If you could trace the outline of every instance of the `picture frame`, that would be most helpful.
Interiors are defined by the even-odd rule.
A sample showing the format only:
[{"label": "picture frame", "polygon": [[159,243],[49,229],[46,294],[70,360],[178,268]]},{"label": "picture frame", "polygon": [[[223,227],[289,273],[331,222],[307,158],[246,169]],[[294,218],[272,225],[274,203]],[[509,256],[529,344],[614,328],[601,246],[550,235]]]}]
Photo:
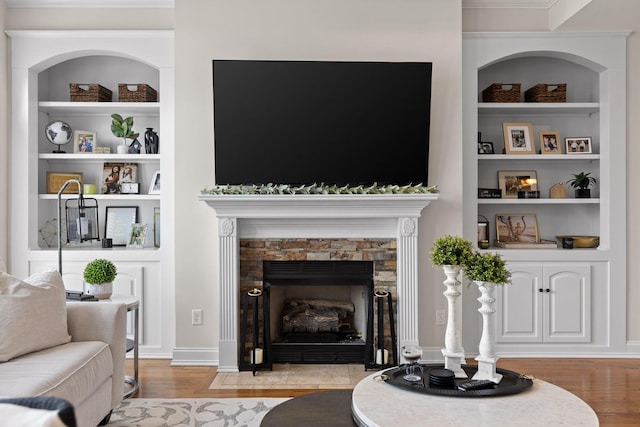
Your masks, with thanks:
[{"label": "picture frame", "polygon": [[496,240],[502,242],[539,243],[539,234],[536,214],[526,213],[528,214],[517,213],[515,214],[509,213],[503,214],[496,214]]},{"label": "picture frame", "polygon": [[[48,194],[57,194],[67,180],[76,179],[83,185],[83,173],[79,172],[64,172],[46,171],[46,185]],[[65,189],[63,193],[66,194],[77,194],[80,190],[76,184],[70,184]]]},{"label": "picture frame", "polygon": [[478,154],[494,154],[494,147],[492,142],[478,142]]},{"label": "picture frame", "polygon": [[502,192],[502,198],[518,198],[518,191],[537,191],[537,175],[536,171],[498,171],[498,177],[499,187]]},{"label": "picture frame", "polygon": [[562,148],[559,141],[560,141],[559,133],[555,131],[540,131],[539,134],[540,154],[562,154]]},{"label": "picture frame", "polygon": [[103,166],[102,183],[101,194],[122,194],[122,185],[125,183],[138,183],[138,163],[112,162],[105,162]]},{"label": "picture frame", "polygon": [[156,170],[154,173],[149,186],[148,194],[160,194],[161,187],[160,182],[160,171]]},{"label": "picture frame", "polygon": [[566,154],[588,154],[592,153],[592,144],[591,137],[566,137],[565,140],[565,148]]},{"label": "picture frame", "polygon": [[535,154],[535,147],[532,134],[532,123],[503,123],[503,129],[505,150],[506,154]]},{"label": "picture frame", "polygon": [[160,231],[161,227],[160,220],[160,207],[154,207],[153,219],[154,243],[154,247],[159,248],[160,248]]},{"label": "picture frame", "polygon": [[96,136],[96,132],[90,131],[74,130],[74,153],[79,154],[94,153],[97,142]]},{"label": "picture frame", "polygon": [[145,243],[148,226],[147,224],[141,224],[135,223],[131,225],[128,238],[126,248],[143,248]]},{"label": "picture frame", "polygon": [[106,206],[105,223],[105,238],[109,238],[112,239],[112,246],[126,246],[129,240],[132,224],[136,224],[138,220],[138,206]]},{"label": "picture frame", "polygon": [[139,183],[135,182],[122,182],[120,190],[122,194],[139,194]]}]

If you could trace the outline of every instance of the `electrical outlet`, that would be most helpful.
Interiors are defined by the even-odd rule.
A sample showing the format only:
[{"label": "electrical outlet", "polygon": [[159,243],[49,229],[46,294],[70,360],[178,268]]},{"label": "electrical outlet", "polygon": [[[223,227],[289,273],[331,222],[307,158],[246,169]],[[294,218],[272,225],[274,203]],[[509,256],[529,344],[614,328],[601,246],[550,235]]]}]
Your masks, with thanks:
[{"label": "electrical outlet", "polygon": [[445,325],[446,321],[446,314],[445,310],[436,310],[436,325]]},{"label": "electrical outlet", "polygon": [[202,325],[202,310],[200,309],[193,309],[192,312],[192,325]]}]

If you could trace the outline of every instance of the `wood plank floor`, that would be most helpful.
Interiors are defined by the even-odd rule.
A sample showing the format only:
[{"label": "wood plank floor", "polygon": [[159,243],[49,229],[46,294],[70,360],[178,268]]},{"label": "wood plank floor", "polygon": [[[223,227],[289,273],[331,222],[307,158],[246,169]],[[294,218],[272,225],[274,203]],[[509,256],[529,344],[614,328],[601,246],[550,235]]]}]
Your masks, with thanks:
[{"label": "wood plank floor", "polygon": [[[498,367],[533,376],[561,387],[575,394],[592,407],[597,414],[602,427],[615,426],[640,426],[640,359],[500,359]],[[139,361],[140,389],[134,397],[145,398],[211,398],[234,397],[293,397],[317,391],[318,390],[278,390],[274,389],[252,390],[212,390],[208,389],[216,373],[216,367],[196,366],[171,367],[169,360],[154,360],[147,359]],[[132,372],[132,361],[127,359],[128,373]]]}]

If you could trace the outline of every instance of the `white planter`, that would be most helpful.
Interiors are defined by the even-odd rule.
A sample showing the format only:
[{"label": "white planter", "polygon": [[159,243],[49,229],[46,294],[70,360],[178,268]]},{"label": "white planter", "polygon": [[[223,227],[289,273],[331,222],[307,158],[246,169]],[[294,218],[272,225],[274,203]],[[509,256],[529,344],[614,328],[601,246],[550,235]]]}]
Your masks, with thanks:
[{"label": "white planter", "polygon": [[494,334],[495,328],[495,321],[494,314],[496,310],[495,307],[495,284],[481,281],[474,281],[482,294],[478,299],[482,306],[477,310],[482,314],[483,322],[482,334],[479,345],[479,354],[475,360],[478,361],[478,371],[473,377],[474,380],[490,380],[498,384],[502,378],[501,374],[496,373],[496,363],[499,358],[495,354],[494,350],[495,344],[495,338]]},{"label": "white planter", "polygon": [[98,299],[106,299],[110,298],[113,292],[113,283],[109,282],[100,284],[90,284],[85,282],[85,293],[91,295],[92,295]]},{"label": "white planter", "polygon": [[448,314],[445,335],[445,348],[442,349],[442,353],[445,359],[445,368],[452,370],[457,378],[466,378],[467,376],[461,365],[465,363],[464,350],[462,346],[461,327],[461,294],[461,283],[458,279],[462,266],[443,265],[443,270],[447,278],[444,282],[446,289],[443,295],[447,298],[448,308]]}]

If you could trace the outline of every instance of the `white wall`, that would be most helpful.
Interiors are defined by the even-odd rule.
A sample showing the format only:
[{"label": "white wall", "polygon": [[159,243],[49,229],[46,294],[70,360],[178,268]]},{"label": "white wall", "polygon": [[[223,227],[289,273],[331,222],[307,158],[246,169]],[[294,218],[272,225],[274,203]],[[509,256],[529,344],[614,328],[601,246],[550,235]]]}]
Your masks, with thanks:
[{"label": "white wall", "polygon": [[8,80],[8,37],[4,34],[6,14],[6,7],[4,2],[0,2],[0,86],[6,90],[0,90],[0,265],[9,263],[8,256],[8,198],[9,160],[8,143],[10,131],[8,127],[9,119],[8,106],[9,98],[8,89],[10,86]]},{"label": "white wall", "polygon": [[[435,236],[445,233],[461,233],[462,173],[458,166],[461,160],[461,6],[459,0],[403,1],[401,7],[393,0],[314,1],[282,0],[262,1],[195,0],[187,2],[176,1],[176,132],[177,136],[176,163],[177,188],[176,261],[178,282],[176,295],[177,347],[182,356],[197,358],[196,350],[190,357],[189,349],[217,347],[218,333],[218,282],[216,242],[218,238],[214,211],[196,198],[202,188],[214,184],[212,73],[211,60],[215,58],[240,59],[393,60],[432,61],[434,65],[432,107],[430,184],[438,184],[442,193],[441,199],[427,208],[420,223],[420,256],[424,262],[420,270],[422,314],[421,323],[433,324],[432,307],[444,305],[442,283],[444,277],[429,266],[428,251]],[[442,345],[427,328],[421,328],[420,333],[422,345]],[[203,308],[204,326],[191,326],[190,315],[192,308]]]}]

